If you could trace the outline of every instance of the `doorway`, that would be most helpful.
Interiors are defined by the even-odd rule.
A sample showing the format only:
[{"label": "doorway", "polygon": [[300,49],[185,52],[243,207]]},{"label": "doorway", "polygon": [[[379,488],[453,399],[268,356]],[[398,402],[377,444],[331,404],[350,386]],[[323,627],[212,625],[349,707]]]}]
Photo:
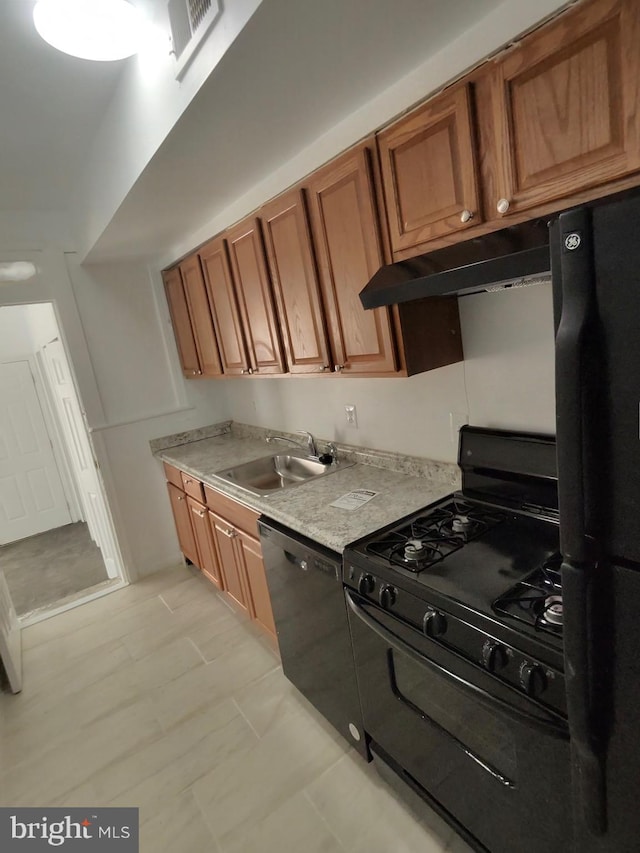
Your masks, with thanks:
[{"label": "doorway", "polygon": [[120,555],[90,437],[52,303],[0,307],[0,562],[19,618],[26,624],[77,604],[124,582]]}]

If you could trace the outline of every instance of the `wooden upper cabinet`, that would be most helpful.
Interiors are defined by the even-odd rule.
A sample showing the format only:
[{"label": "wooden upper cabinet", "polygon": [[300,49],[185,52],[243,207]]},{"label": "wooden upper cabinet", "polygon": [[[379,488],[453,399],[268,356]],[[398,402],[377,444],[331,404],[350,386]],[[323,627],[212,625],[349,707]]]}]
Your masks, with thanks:
[{"label": "wooden upper cabinet", "polygon": [[198,256],[194,254],[180,264],[180,269],[188,307],[194,337],[202,374],[206,376],[219,376],[223,373],[218,349],[207,292]]},{"label": "wooden upper cabinet", "polygon": [[258,219],[251,218],[239,224],[225,234],[229,250],[231,266],[237,294],[240,314],[242,319],[252,373],[283,373],[285,369],[271,287]]},{"label": "wooden upper cabinet", "polygon": [[358,293],[385,262],[380,241],[379,225],[368,143],[362,143],[311,175],[306,184],[314,242],[316,249],[321,288],[327,317],[335,371],[355,374],[394,373],[397,369],[389,310],[385,308],[364,311]]},{"label": "wooden upper cabinet", "polygon": [[201,375],[201,369],[196,346],[195,338],[191,322],[187,301],[179,268],[176,267],[163,273],[163,277],[167,299],[183,374],[187,377],[192,378]]},{"label": "wooden upper cabinet", "polygon": [[242,329],[242,323],[235,292],[225,241],[221,238],[216,238],[200,249],[199,254],[207,289],[224,373],[230,375],[247,373],[250,366],[249,358]]},{"label": "wooden upper cabinet", "polygon": [[296,189],[277,198],[263,207],[260,212],[267,254],[282,337],[289,371],[294,374],[324,372],[331,369],[331,358],[309,225],[302,190]]},{"label": "wooden upper cabinet", "polygon": [[494,120],[498,178],[497,197],[489,202],[496,217],[552,201],[623,176],[640,168],[640,108],[639,95],[640,73],[640,7],[636,0],[601,0],[571,9],[556,21],[526,38],[497,63],[494,73]]},{"label": "wooden upper cabinet", "polygon": [[469,86],[463,85],[436,97],[377,135],[392,250],[396,252],[469,227],[481,220],[475,150],[475,139],[472,117]]}]

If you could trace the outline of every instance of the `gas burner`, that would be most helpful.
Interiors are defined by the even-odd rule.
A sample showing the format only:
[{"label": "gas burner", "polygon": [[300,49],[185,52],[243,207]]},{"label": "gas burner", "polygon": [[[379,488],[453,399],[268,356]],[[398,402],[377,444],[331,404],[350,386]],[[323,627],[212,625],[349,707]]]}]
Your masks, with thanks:
[{"label": "gas burner", "polygon": [[428,554],[430,549],[428,544],[419,539],[409,539],[404,546],[404,558],[410,561],[414,561],[422,559]]},{"label": "gas burner", "polygon": [[408,523],[369,541],[366,547],[367,553],[383,559],[392,565],[401,567],[413,572],[419,572],[432,566],[503,520],[506,516],[502,513],[454,498],[415,517]]},{"label": "gas burner", "polygon": [[541,620],[554,626],[563,626],[563,603],[561,595],[552,595],[545,598]]},{"label": "gas burner", "polygon": [[455,515],[451,520],[451,528],[454,533],[467,533],[473,525],[472,519],[465,515]]},{"label": "gas burner", "polygon": [[563,624],[563,610],[560,568],[562,563],[561,554],[553,554],[541,567],[510,589],[493,603],[493,608],[497,612],[528,624],[539,630],[561,635]]}]

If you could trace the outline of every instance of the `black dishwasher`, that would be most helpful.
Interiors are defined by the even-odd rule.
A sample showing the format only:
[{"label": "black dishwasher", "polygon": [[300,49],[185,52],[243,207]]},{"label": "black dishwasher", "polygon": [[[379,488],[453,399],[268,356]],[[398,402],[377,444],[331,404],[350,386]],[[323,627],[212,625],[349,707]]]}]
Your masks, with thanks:
[{"label": "black dishwasher", "polygon": [[341,556],[263,516],[258,523],[267,580],[277,632],[284,674],[324,717],[368,760],[369,755],[363,728],[341,572]]}]

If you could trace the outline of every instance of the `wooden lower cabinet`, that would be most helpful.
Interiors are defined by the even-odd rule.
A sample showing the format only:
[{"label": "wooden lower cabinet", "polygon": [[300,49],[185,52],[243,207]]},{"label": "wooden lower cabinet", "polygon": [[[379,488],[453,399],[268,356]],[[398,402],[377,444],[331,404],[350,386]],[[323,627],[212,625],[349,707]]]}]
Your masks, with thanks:
[{"label": "wooden lower cabinet", "polygon": [[249,605],[253,618],[264,631],[271,635],[275,641],[276,635],[276,630],[267,583],[260,542],[256,539],[240,531],[236,540],[238,552],[242,559],[247,585],[247,589],[249,596]]},{"label": "wooden lower cabinet", "polygon": [[186,501],[190,512],[190,519],[199,557],[198,566],[206,577],[219,589],[223,589],[223,583],[220,568],[220,562],[212,532],[208,515],[207,507],[190,497],[186,497]]},{"label": "wooden lower cabinet", "polygon": [[235,609],[247,615],[265,634],[276,649],[278,644],[257,526],[258,512],[230,498],[171,465],[164,463],[168,489],[180,546],[183,554],[224,594]]},{"label": "wooden lower cabinet", "polygon": [[209,510],[211,530],[217,544],[226,595],[230,598],[234,606],[251,616],[247,586],[242,560],[239,557],[235,541],[239,534],[227,521]]},{"label": "wooden lower cabinet", "polygon": [[180,548],[185,557],[198,567],[200,561],[195,538],[191,522],[189,509],[186,496],[184,492],[172,483],[168,481],[167,486],[177,534]]}]

